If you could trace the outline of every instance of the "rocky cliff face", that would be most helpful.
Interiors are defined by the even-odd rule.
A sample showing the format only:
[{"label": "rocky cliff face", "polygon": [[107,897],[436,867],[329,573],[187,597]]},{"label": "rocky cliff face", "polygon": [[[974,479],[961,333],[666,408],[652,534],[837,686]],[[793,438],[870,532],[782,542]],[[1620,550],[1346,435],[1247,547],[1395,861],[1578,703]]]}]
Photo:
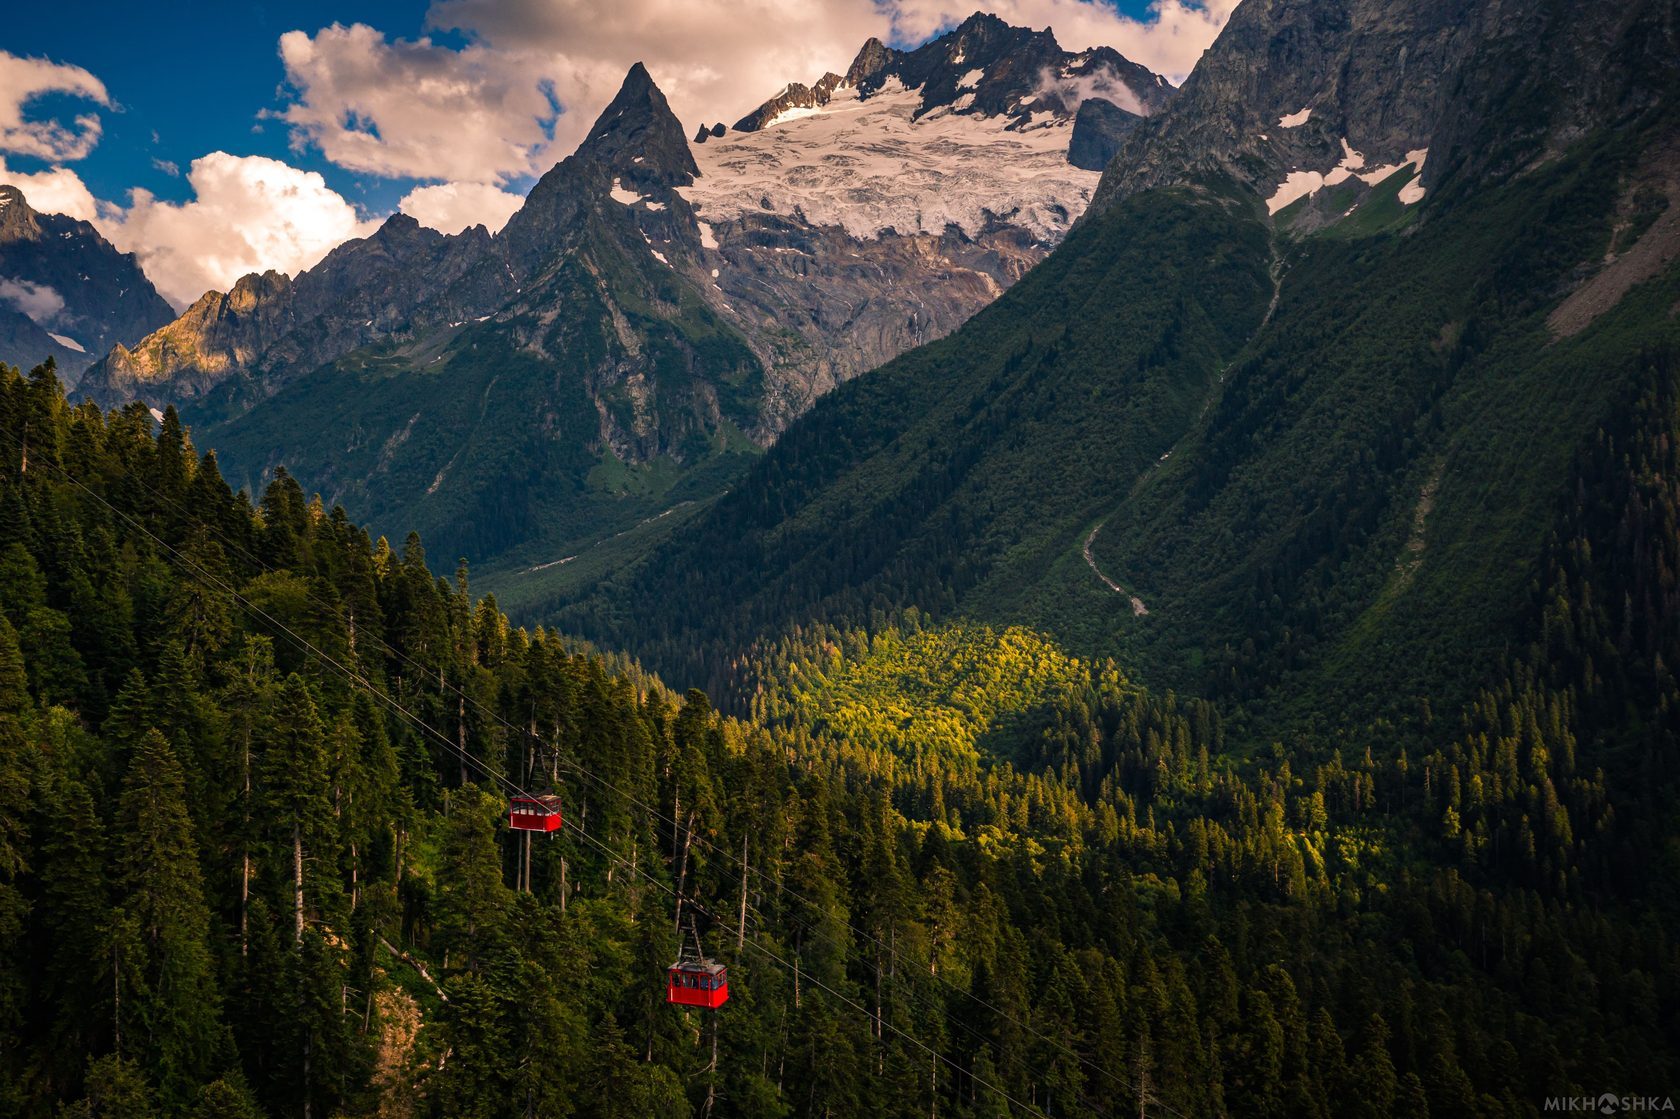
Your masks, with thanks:
[{"label": "rocky cliff face", "polygon": [[228,293],[207,292],[175,321],[149,335],[131,350],[120,344],[84,378],[81,391],[97,399],[144,399],[152,385],[168,382],[173,403],[202,396],[239,370],[255,365],[275,342],[294,325],[292,281],[283,274],[271,271],[244,277]]},{"label": "rocky cliff face", "polygon": [[[1577,134],[1582,122],[1655,103],[1656,91],[1673,82],[1677,57],[1674,7],[1663,3],[1514,5],[1483,0],[1246,0],[1166,109],[1128,134],[1103,179],[1092,209],[1151,187],[1227,175],[1258,193],[1274,216],[1286,212],[1295,228],[1309,230],[1336,220],[1373,189],[1401,173],[1407,181],[1398,199],[1408,205],[1456,175],[1469,181],[1516,172]],[[1559,44],[1538,68],[1533,63],[1536,42]]]},{"label": "rocky cliff face", "polygon": [[18,188],[0,184],[0,360],[26,368],[52,356],[66,382],[73,385],[88,366],[114,345],[134,342],[174,317],[174,312],[152,286],[131,254],[121,254],[88,223],[60,215],[35,212]]},{"label": "rocky cliff face", "polygon": [[1092,97],[1081,103],[1075,118],[1068,154],[1069,162],[1077,167],[1100,172],[1105,168],[1122,146],[1125,136],[1144,118],[1119,106],[1104,98]]}]

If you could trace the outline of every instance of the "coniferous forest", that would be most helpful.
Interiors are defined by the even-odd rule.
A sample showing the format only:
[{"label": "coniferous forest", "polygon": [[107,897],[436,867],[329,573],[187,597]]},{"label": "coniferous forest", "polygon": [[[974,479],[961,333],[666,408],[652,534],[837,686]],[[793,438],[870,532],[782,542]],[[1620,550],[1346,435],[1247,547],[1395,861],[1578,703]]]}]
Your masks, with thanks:
[{"label": "coniferous forest", "polygon": [[7,12],[0,50],[0,1119],[1471,1119],[1675,1110],[1680,1072],[1680,0],[1016,0],[994,15],[925,0],[503,0],[364,5],[327,27],[320,5],[98,6],[91,22],[42,5]]},{"label": "coniferous forest", "polygon": [[[515,626],[458,571],[439,577],[415,536],[393,550],[280,474],[255,503],[230,489],[174,416],[69,404],[50,364],[0,380],[0,1116],[693,1116],[1524,1115],[1552,1096],[1664,1090],[1680,1073],[1677,756],[1680,378],[1654,357],[1646,391],[1573,469],[1592,502],[1566,502],[1533,587],[1528,632],[1464,710],[1432,712],[1407,741],[1242,743],[1227,737],[1239,710],[1143,689],[1112,662],[1084,663],[1023,634],[922,629],[914,614],[870,630],[802,629],[757,654],[757,683],[726,718],[702,692],[674,693],[630,660]],[[667,1005],[664,969],[693,940],[728,969],[730,1000],[716,1012]],[[551,836],[508,831],[510,794],[558,792],[566,822]],[[919,723],[894,706],[906,694],[930,714]]]}]

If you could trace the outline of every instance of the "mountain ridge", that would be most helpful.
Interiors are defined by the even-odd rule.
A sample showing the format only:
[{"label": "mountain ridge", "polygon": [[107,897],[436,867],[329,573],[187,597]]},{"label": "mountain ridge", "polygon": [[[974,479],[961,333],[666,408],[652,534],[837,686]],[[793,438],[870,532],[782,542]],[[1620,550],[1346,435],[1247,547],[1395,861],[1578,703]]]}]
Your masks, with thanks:
[{"label": "mountain ridge", "polygon": [[175,312],[149,282],[134,255],[120,253],[88,222],[34,210],[19,187],[0,184],[0,352],[27,365],[52,355],[60,372],[72,385],[100,356],[116,345],[136,341],[175,318]]}]

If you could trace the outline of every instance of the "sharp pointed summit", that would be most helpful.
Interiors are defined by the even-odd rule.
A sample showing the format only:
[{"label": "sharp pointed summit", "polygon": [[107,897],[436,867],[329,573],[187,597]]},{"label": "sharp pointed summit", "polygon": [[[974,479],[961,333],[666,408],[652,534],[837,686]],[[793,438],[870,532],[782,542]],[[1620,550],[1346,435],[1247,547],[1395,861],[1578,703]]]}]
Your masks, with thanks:
[{"label": "sharp pointed summit", "polygon": [[628,182],[643,189],[687,184],[699,173],[681,125],[644,64],[638,61],[631,67],[617,95],[598,118],[578,150],[577,157],[606,165]]}]

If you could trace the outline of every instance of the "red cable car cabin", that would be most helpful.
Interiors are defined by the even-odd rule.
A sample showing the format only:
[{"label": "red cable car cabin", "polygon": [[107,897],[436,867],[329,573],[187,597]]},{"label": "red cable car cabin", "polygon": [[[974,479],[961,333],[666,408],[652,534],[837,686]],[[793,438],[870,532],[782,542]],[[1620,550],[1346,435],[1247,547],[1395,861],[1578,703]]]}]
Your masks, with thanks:
[{"label": "red cable car cabin", "polygon": [[720,1007],[728,1000],[726,968],[722,965],[709,960],[690,960],[680,960],[668,969],[667,1001],[671,1004],[713,1009]]},{"label": "red cable car cabin", "polygon": [[549,833],[560,829],[562,825],[561,798],[556,795],[537,795],[533,796],[518,796],[511,798],[508,817],[510,827],[515,830]]}]

